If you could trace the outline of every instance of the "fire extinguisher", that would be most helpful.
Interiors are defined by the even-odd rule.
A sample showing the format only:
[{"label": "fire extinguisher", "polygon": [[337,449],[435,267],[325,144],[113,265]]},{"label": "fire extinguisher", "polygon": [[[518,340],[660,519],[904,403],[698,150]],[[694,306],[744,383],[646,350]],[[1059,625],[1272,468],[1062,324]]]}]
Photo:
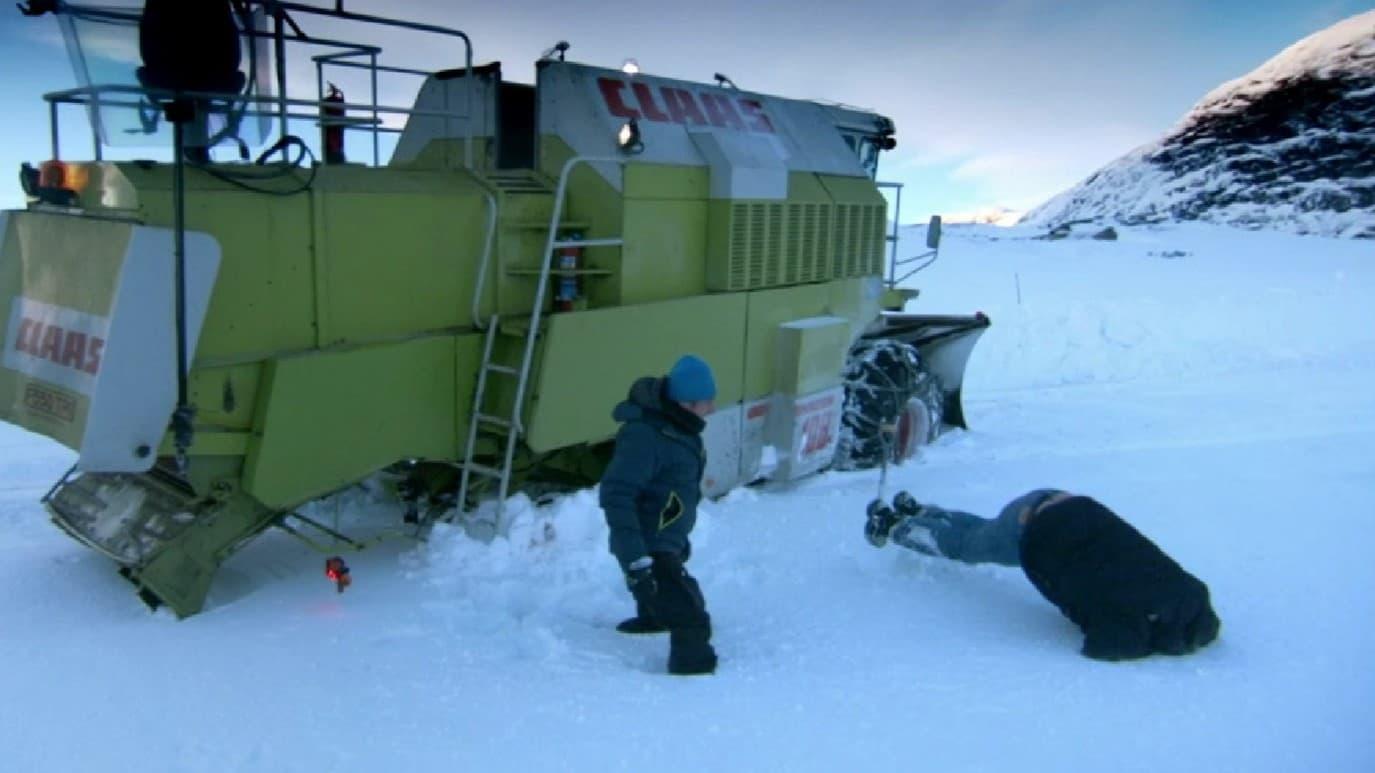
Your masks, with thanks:
[{"label": "fire extinguisher", "polygon": [[[557,274],[553,306],[555,311],[572,311],[581,291],[581,282],[579,276],[573,272],[581,269],[583,252],[580,246],[565,246],[558,249],[556,256],[556,268],[563,273]],[[574,232],[566,235],[565,239],[573,241],[582,239],[582,234]]]},{"label": "fire extinguisher", "polygon": [[326,104],[321,106],[322,143],[325,163],[336,164],[345,162],[344,143],[344,118],[346,111],[341,107],[334,105],[341,105],[346,101],[343,93],[334,83],[328,83],[329,90],[323,100]]}]

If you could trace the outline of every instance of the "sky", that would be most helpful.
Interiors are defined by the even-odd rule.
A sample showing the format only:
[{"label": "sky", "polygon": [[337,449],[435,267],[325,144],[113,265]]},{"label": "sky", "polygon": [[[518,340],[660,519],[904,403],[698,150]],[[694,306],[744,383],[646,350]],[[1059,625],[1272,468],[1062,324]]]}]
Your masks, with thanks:
[{"label": "sky", "polygon": [[[1203,95],[1221,83],[1245,74],[1295,41],[1370,7],[1368,0],[1246,0],[1115,2],[1028,0],[967,0],[957,3],[922,0],[780,0],[611,3],[570,0],[516,0],[480,5],[437,0],[346,0],[345,8],[461,28],[473,39],[475,62],[501,61],[508,80],[532,81],[534,60],[557,40],[569,41],[571,60],[615,68],[633,57],[645,73],[706,82],[721,71],[743,89],[789,97],[826,100],[873,109],[895,120],[898,146],[881,161],[880,178],[904,183],[901,222],[992,208],[1029,209],[1079,181],[1110,161],[1169,130]],[[53,18],[26,19],[7,4],[0,17],[0,170],[49,157],[49,120],[42,93],[76,85]],[[431,69],[462,66],[461,54],[432,38],[383,33],[383,63]],[[80,113],[67,107],[61,125],[65,157],[90,157],[90,134]],[[383,100],[409,104],[418,81],[393,77],[382,82]],[[16,182],[0,187],[0,208],[23,205]],[[161,149],[116,150],[110,156],[158,157]],[[318,18],[300,18],[309,34],[331,32]],[[292,81],[311,90],[293,96],[314,96],[309,68]]]}]

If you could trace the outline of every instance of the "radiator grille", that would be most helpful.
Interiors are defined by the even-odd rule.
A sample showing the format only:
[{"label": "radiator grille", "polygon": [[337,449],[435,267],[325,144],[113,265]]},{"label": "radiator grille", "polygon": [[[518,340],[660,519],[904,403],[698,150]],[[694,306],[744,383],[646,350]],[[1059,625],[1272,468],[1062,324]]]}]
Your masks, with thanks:
[{"label": "radiator grille", "polygon": [[730,205],[727,269],[724,273],[728,286],[714,289],[745,290],[856,277],[878,273],[882,264],[884,206],[867,204],[740,202]]}]

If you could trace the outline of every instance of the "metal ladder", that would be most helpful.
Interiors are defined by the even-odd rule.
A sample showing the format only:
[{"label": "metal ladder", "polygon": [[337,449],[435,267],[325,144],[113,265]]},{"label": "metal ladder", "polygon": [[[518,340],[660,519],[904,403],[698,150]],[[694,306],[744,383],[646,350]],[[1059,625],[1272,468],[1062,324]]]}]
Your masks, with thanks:
[{"label": "metal ladder", "polygon": [[[557,239],[571,169],[582,163],[613,163],[623,167],[631,159],[620,157],[575,156],[563,165],[558,182],[532,308],[524,337],[524,343],[519,363],[512,365],[494,362],[493,354],[500,327],[500,317],[495,313],[487,322],[483,355],[475,388],[466,444],[461,469],[457,515],[463,517],[473,474],[498,481],[498,494],[492,536],[501,522],[509,492],[515,449],[525,430],[521,414],[527,388],[542,316],[545,297],[551,275],[556,272],[552,267],[555,250],[570,247],[623,246],[623,238],[577,239]],[[488,376],[516,379],[516,391],[509,416],[499,416],[483,412]],[[501,462],[499,468],[475,462],[479,428],[484,424],[490,433],[501,436]],[[485,265],[475,289],[474,318],[485,275]]]}]

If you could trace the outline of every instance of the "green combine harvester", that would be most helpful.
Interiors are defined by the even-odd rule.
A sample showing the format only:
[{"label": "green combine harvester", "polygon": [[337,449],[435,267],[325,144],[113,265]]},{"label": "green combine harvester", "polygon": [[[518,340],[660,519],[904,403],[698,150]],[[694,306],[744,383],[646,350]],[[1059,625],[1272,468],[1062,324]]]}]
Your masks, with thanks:
[{"label": "green combine harvester", "polygon": [[[51,159],[20,170],[28,207],[0,214],[1,418],[73,448],[79,460],[44,500],[57,526],[112,559],[145,601],[187,617],[200,611],[219,564],[272,525],[303,535],[320,524],[297,515],[299,507],[385,471],[392,481],[411,533],[422,538],[437,519],[452,520],[485,537],[501,530],[502,504],[514,492],[593,485],[610,455],[611,409],[637,376],[663,372],[683,352],[703,356],[718,374],[718,411],[708,420],[706,494],[761,480],[791,480],[831,467],[856,469],[904,459],[948,425],[964,426],[959,394],[965,363],[988,318],[902,314],[915,292],[898,286],[913,266],[897,257],[876,161],[894,142],[892,121],[869,111],[742,91],[721,75],[712,86],[568,62],[562,42],[539,59],[534,85],[505,81],[498,63],[475,67],[469,37],[457,30],[290,2],[150,0],[138,8],[30,0],[26,15],[57,16],[80,86],[46,96],[52,129]],[[382,29],[428,37],[455,69],[426,71],[382,65],[378,46],[341,39]],[[60,109],[73,105],[90,117],[93,158],[71,161],[58,135]],[[289,95],[290,53],[298,50],[315,66],[317,89],[307,98]],[[378,75],[421,81],[413,104],[379,104]],[[160,149],[167,162],[102,160],[102,153],[131,142]],[[368,79],[370,99],[350,102],[326,79],[339,71]],[[370,158],[347,158],[344,149],[370,145]],[[929,256],[938,248],[939,221],[928,230]],[[309,143],[290,133],[308,126]]]}]

